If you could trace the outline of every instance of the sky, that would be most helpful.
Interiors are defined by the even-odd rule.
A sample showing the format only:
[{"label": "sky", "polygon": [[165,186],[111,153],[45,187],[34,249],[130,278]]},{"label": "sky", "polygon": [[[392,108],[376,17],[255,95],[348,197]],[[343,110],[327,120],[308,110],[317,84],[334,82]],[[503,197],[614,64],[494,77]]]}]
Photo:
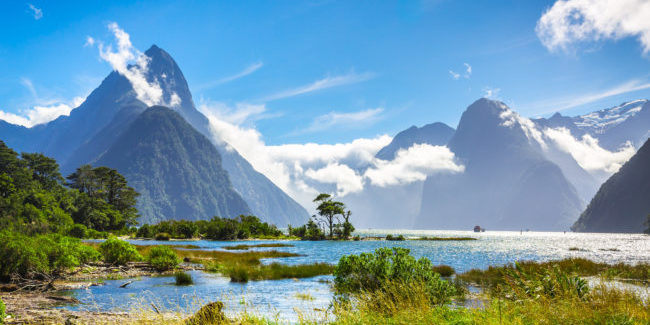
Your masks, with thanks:
[{"label": "sky", "polygon": [[[329,144],[394,134],[411,126],[441,121],[455,128],[465,107],[482,96],[500,99],[526,117],[548,116],[556,111],[574,115],[612,106],[627,100],[650,97],[650,22],[647,1],[634,0],[508,1],[320,1],[254,1],[220,2],[206,1],[70,2],[62,1],[2,2],[0,9],[0,118],[9,114],[25,126],[45,122],[77,106],[113,68],[101,57],[96,45],[114,41],[108,25],[114,22],[129,35],[134,47],[143,52],[154,43],[169,52],[182,68],[197,106],[216,107],[225,117],[258,130],[268,145],[309,142]],[[570,19],[576,12],[581,15],[577,22]]]}]

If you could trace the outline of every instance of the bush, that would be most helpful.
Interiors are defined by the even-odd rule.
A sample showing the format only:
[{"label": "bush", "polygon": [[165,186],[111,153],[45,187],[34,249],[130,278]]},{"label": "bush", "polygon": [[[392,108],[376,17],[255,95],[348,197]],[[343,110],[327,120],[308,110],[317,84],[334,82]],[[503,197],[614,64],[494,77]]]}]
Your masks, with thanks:
[{"label": "bush", "polygon": [[191,317],[186,321],[186,325],[213,325],[222,324],[226,323],[226,317],[222,311],[223,307],[223,302],[212,302],[202,307]]},{"label": "bush", "polygon": [[438,266],[433,266],[432,270],[436,273],[437,273],[444,277],[449,277],[455,273],[455,269],[450,266],[446,265],[436,265]]},{"label": "bush", "polygon": [[164,232],[162,233],[157,233],[155,236],[155,240],[160,241],[169,241],[171,237],[168,233],[164,233]]},{"label": "bush", "polygon": [[190,274],[183,272],[178,272],[176,273],[175,274],[175,284],[178,286],[191,285],[193,284],[193,280]]},{"label": "bush", "polygon": [[114,237],[112,237],[100,244],[99,249],[102,255],[105,262],[113,264],[123,265],[129,262],[136,261],[142,261],[142,256],[138,252],[135,247],[135,246],[127,242]]},{"label": "bush", "polygon": [[143,238],[153,238],[155,235],[153,227],[147,224],[145,224],[138,229],[136,233],[136,237]]},{"label": "bush", "polygon": [[0,276],[6,278],[15,274],[25,277],[31,277],[38,274],[57,274],[63,270],[78,266],[83,263],[99,259],[100,255],[96,250],[89,246],[82,244],[79,239],[56,234],[39,235],[32,237],[3,230],[0,234]]},{"label": "bush", "polygon": [[79,238],[86,238],[87,230],[87,229],[84,225],[80,224],[74,224],[68,231],[68,235],[72,237]]},{"label": "bush", "polygon": [[4,324],[4,320],[6,317],[6,312],[5,314],[6,308],[6,307],[3,302],[1,298],[0,301],[0,324]]},{"label": "bush", "polygon": [[180,262],[180,260],[175,252],[169,247],[165,245],[160,245],[152,248],[149,253],[148,260],[152,267],[159,271],[164,271],[176,268]]},{"label": "bush", "polygon": [[434,272],[430,260],[423,258],[416,260],[410,253],[409,249],[393,247],[395,248],[378,248],[374,253],[363,253],[359,255],[342,256],[334,271],[334,288],[336,293],[345,299],[345,295],[365,292],[370,293],[387,289],[389,286],[408,287],[413,283],[424,286],[431,304],[443,304],[448,302],[455,293],[454,285],[440,278],[439,274]]},{"label": "bush", "polygon": [[391,241],[404,241],[405,239],[406,238],[402,235],[394,236],[390,234],[386,236],[386,240]]},{"label": "bush", "polygon": [[109,237],[109,234],[106,232],[101,232],[94,229],[87,229],[86,236],[85,238],[96,239],[104,239]]}]

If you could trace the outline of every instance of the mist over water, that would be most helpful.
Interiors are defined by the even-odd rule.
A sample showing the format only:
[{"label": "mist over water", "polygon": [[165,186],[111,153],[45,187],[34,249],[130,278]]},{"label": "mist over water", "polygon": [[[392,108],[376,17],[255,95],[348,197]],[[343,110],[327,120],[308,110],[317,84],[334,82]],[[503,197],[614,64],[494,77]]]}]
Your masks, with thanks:
[{"label": "mist over water", "polygon": [[[356,233],[362,236],[382,236],[388,234],[401,234],[407,237],[431,236],[446,237],[474,237],[478,239],[473,241],[385,241],[381,240],[363,241],[291,241],[292,247],[270,248],[254,248],[250,250],[275,250],[298,253],[304,255],[297,257],[262,259],[263,263],[297,264],[318,262],[337,263],[341,256],[373,251],[381,247],[400,247],[409,248],[413,256],[429,258],[433,263],[450,265],[459,273],[475,268],[486,268],[491,265],[500,265],[525,260],[543,261],[573,257],[580,257],[602,262],[635,264],[641,262],[650,262],[650,236],[638,234],[607,234],[559,232],[511,232],[489,231],[482,233],[466,231],[396,230],[361,230]],[[206,303],[217,300],[224,301],[227,312],[233,314],[244,310],[274,319],[289,321],[296,320],[299,314],[314,315],[319,314],[313,309],[326,310],[331,302],[332,294],[327,280],[332,280],[332,276],[322,276],[311,278],[268,281],[251,281],[247,283],[231,283],[229,278],[193,270],[194,286],[175,286],[173,277],[141,277],[125,288],[118,287],[128,280],[105,281],[104,285],[70,291],[82,304],[63,308],[82,310],[107,310],[128,311],[134,308],[151,309],[151,301],[160,307],[183,312],[193,312]],[[221,241],[179,241],[167,242],[131,240],[134,244],[144,245],[159,244],[194,244],[205,250],[222,250],[224,246],[232,246],[238,243]],[[246,242],[248,244],[279,242],[263,240]],[[296,294],[308,294],[312,299],[300,299]]]}]

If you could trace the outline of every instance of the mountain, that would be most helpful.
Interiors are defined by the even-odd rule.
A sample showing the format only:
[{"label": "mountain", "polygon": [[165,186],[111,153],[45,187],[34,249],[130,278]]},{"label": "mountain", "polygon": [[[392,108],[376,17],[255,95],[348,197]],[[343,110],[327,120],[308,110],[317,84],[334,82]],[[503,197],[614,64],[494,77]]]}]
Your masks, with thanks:
[{"label": "mountain", "polygon": [[[11,146],[20,151],[41,152],[54,157],[61,162],[62,173],[69,173],[82,164],[88,163],[97,164],[109,149],[118,150],[129,150],[113,146],[115,142],[147,108],[146,104],[139,99],[130,81],[118,72],[112,71],[79,107],[73,110],[69,116],[62,116],[51,122],[29,128],[25,128],[2,122],[0,126],[0,136]],[[158,84],[162,91],[161,102],[178,113],[197,131],[207,138],[221,155],[221,164],[228,174],[232,187],[246,202],[252,214],[259,216],[262,220],[282,226],[289,224],[303,224],[309,216],[306,210],[263,175],[255,170],[244,158],[226,143],[215,138],[211,131],[208,119],[196,109],[189,88],[181,70],[171,56],[159,47],[154,45],[144,53],[148,58],[148,62],[145,77],[149,83]],[[146,201],[153,198],[143,195],[139,200]],[[148,202],[143,202],[141,206],[150,206]],[[211,213],[203,217],[211,217],[215,213]]]},{"label": "mountain", "polygon": [[579,232],[637,233],[643,232],[646,228],[644,224],[650,212],[650,139],[645,143],[629,161],[623,165],[619,171],[613,175],[603,184],[580,217],[572,227],[572,230]]},{"label": "mountain", "polygon": [[415,227],[431,229],[470,229],[476,225],[495,230],[518,230],[522,229],[545,230],[567,230],[583,208],[582,202],[574,188],[557,165],[546,158],[542,152],[536,130],[524,119],[520,117],[501,102],[483,98],[476,101],[463,113],[457,129],[447,145],[465,167],[465,172],[457,174],[439,174],[428,177],[424,184],[420,213]]},{"label": "mountain", "polygon": [[166,107],[155,106],[143,111],[99,158],[96,164],[116,169],[128,179],[129,185],[135,188],[142,196],[137,205],[141,216],[140,222],[151,223],[173,219],[200,220],[210,216],[235,217],[241,214],[250,214],[250,209],[244,200],[232,187],[226,171],[222,168],[220,155],[212,143],[189,124],[177,113]]},{"label": "mountain", "polygon": [[574,137],[581,138],[583,135],[588,134],[599,140],[599,145],[608,150],[614,151],[625,145],[628,141],[638,149],[650,135],[650,101],[645,99],[641,99],[622,103],[617,106],[592,112],[587,114],[571,117],[562,115],[558,113],[547,119],[542,118],[533,120],[539,126],[552,128],[563,127],[569,129]]},{"label": "mountain", "polygon": [[384,160],[393,160],[398,150],[411,148],[410,147],[415,144],[429,144],[435,146],[445,146],[449,140],[453,135],[454,129],[443,123],[437,122],[436,123],[428,124],[420,128],[413,126],[405,130],[398,133],[387,146],[378,151],[375,157]]}]

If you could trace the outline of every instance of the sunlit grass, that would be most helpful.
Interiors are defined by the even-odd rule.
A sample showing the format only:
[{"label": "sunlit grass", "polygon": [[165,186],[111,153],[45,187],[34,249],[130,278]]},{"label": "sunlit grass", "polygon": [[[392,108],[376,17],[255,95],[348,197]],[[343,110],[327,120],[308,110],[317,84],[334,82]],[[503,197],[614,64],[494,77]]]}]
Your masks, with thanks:
[{"label": "sunlit grass", "polygon": [[265,244],[257,244],[251,245],[243,244],[230,246],[226,246],[222,247],[223,249],[230,250],[247,250],[250,248],[266,248],[287,247],[294,247],[294,245],[279,243],[269,243]]}]

